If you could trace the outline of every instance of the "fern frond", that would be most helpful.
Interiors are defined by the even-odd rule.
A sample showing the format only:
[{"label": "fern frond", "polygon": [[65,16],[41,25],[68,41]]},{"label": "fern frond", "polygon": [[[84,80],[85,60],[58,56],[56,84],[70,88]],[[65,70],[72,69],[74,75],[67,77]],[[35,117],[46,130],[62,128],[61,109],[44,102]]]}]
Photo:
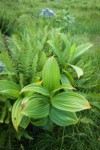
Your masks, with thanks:
[{"label": "fern frond", "polygon": [[4,66],[4,68],[2,72],[0,72],[0,76],[5,77],[5,76],[11,79],[11,77],[15,75],[16,73],[16,69],[15,71],[14,65],[8,51],[7,47],[6,43],[7,44],[5,39],[4,38],[2,34],[0,34],[1,43],[2,43],[0,46],[1,46],[0,49],[1,47],[0,60],[3,64]]}]

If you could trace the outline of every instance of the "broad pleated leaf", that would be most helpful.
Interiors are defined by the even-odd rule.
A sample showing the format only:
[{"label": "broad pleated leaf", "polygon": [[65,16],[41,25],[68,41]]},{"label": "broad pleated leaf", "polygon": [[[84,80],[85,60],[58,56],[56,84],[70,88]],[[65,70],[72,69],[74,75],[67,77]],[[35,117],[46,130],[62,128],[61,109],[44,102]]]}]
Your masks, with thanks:
[{"label": "broad pleated leaf", "polygon": [[45,126],[48,122],[48,118],[47,117],[42,119],[36,120],[32,120],[31,123],[36,126]]},{"label": "broad pleated leaf", "polygon": [[59,48],[55,46],[52,41],[48,40],[50,41],[47,41],[50,45],[54,51],[54,52],[57,56],[59,58],[59,62],[63,65],[65,65],[65,57],[63,57],[62,52],[58,49]]},{"label": "broad pleated leaf", "polygon": [[42,69],[44,65],[47,60],[46,52],[42,51],[41,56],[39,62],[39,68],[41,68]]},{"label": "broad pleated leaf", "polygon": [[58,64],[54,57],[52,55],[52,57],[48,59],[44,66],[43,71],[43,84],[45,88],[46,88],[51,92],[55,89],[60,85],[60,72]]},{"label": "broad pleated leaf", "polygon": [[51,109],[51,111],[50,116],[49,116],[52,121],[56,124],[60,126],[67,126],[77,123],[78,121],[77,117],[75,113],[66,111],[60,110],[54,107]]},{"label": "broad pleated leaf", "polygon": [[77,112],[85,109],[89,109],[90,107],[89,102],[82,96],[76,93],[72,92],[63,92],[59,94],[58,94],[52,98],[51,102],[53,106],[61,110],[72,112]]},{"label": "broad pleated leaf", "polygon": [[20,91],[9,89],[10,90],[6,90],[0,91],[0,94],[4,95],[9,98],[11,99],[15,99],[19,97],[19,93]]},{"label": "broad pleated leaf", "polygon": [[67,84],[71,86],[70,80],[69,80],[65,74],[61,74],[61,83],[63,84]]},{"label": "broad pleated leaf", "polygon": [[21,93],[24,92],[32,92],[35,93],[33,92],[39,93],[43,95],[48,96],[50,95],[48,90],[42,86],[40,85],[31,84],[29,85],[24,87],[21,91]]},{"label": "broad pleated leaf", "polygon": [[52,94],[62,89],[71,89],[69,90],[75,89],[75,88],[68,84],[63,84],[61,85],[56,89],[52,92]]},{"label": "broad pleated leaf", "polygon": [[66,45],[64,50],[63,55],[64,56],[66,57],[67,55],[67,59],[68,59],[71,47],[71,43],[68,39],[66,35],[67,34],[62,34],[64,33],[60,34],[62,39],[63,39],[63,40],[65,44]]},{"label": "broad pleated leaf", "polygon": [[83,76],[83,70],[79,67],[74,65],[70,65],[76,72],[79,79],[81,76]]},{"label": "broad pleated leaf", "polygon": [[11,81],[5,80],[0,80],[0,90],[4,90],[3,89],[5,90],[5,88],[13,89],[17,90],[21,90],[20,89],[19,85],[18,85],[15,83]]},{"label": "broad pleated leaf", "polygon": [[69,62],[72,60],[73,56],[74,53],[76,48],[76,44],[74,43],[71,47],[68,59],[68,63]]},{"label": "broad pleated leaf", "polygon": [[63,74],[66,75],[69,80],[71,84],[74,84],[74,79],[72,75],[67,71],[65,69],[61,69],[63,70]]},{"label": "broad pleated leaf", "polygon": [[6,80],[0,80],[0,94],[1,94],[13,99],[14,98],[18,98],[19,96],[20,88],[16,83]]},{"label": "broad pleated leaf", "polygon": [[52,132],[54,128],[54,124],[50,118],[48,116],[48,121],[46,125],[42,126],[41,128],[45,130],[50,131]]},{"label": "broad pleated leaf", "polygon": [[33,93],[34,96],[24,98],[22,102],[21,109],[21,113],[26,116],[36,119],[43,118],[49,115],[49,111],[50,107],[49,103],[48,98],[45,97],[40,95],[34,95]]},{"label": "broad pleated leaf", "polygon": [[30,118],[26,116],[23,116],[21,121],[19,125],[21,127],[25,129],[28,125],[30,121]]},{"label": "broad pleated leaf", "polygon": [[73,60],[81,55],[85,52],[94,45],[90,43],[86,43],[86,44],[79,45],[75,50],[73,57]]},{"label": "broad pleated leaf", "polygon": [[12,122],[16,130],[18,131],[18,127],[22,119],[23,115],[21,113],[21,101],[22,103],[21,99],[18,99],[14,104],[12,110]]}]

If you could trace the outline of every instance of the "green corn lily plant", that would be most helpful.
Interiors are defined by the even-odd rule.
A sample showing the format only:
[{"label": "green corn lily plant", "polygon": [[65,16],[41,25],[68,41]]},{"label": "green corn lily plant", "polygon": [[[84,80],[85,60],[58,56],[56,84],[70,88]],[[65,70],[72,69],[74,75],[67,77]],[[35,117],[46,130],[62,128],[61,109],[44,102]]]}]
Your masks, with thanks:
[{"label": "green corn lily plant", "polygon": [[[81,78],[79,77],[83,76],[83,71],[81,67],[80,69],[80,67],[76,65],[76,63],[83,54],[93,46],[91,43],[82,44],[78,46],[77,47],[75,43],[73,44],[69,41],[67,36],[66,35],[66,34],[59,32],[61,31],[56,29],[54,33],[54,29],[52,29],[51,32],[50,36],[52,40],[48,40],[47,43],[49,43],[49,44],[52,48],[54,55],[56,55],[58,59],[59,64],[62,66],[62,74],[64,74],[64,76],[65,74],[64,79],[66,75],[66,79],[67,81],[69,78],[69,80],[73,85],[74,81],[74,80],[72,76],[68,71],[68,68],[72,68],[76,73],[78,78]],[[63,76],[61,77],[63,78]]]},{"label": "green corn lily plant", "polygon": [[[34,27],[33,29],[33,26],[28,25],[30,26],[25,27],[23,31],[16,31],[16,34],[13,34],[12,37],[4,37],[0,32],[0,42],[1,40],[0,49],[0,123],[5,123],[9,121],[10,123],[10,118],[8,114],[11,114],[11,107],[13,106],[14,100],[20,98],[20,93],[19,95],[21,88],[22,88],[26,85],[36,81],[39,79],[39,76],[37,76],[38,72],[42,70],[44,64],[47,58],[46,57],[46,52],[42,53],[42,49],[43,49],[45,44],[47,33],[47,29],[45,28],[42,30],[39,29],[37,33]],[[42,42],[41,40],[41,36],[44,35],[44,31],[45,32],[45,36],[42,38]],[[41,63],[39,64],[38,65],[38,60]],[[39,69],[37,71],[37,64]],[[41,55],[41,60],[40,58]],[[15,82],[10,82],[13,81]],[[37,41],[37,45],[36,43]]]},{"label": "green corn lily plant", "polygon": [[50,121],[60,126],[66,126],[74,124],[78,122],[78,119],[76,115],[76,112],[87,109],[91,108],[88,101],[81,95],[73,91],[74,88],[69,84],[61,84],[60,79],[61,81],[61,76],[59,66],[53,55],[52,57],[47,60],[44,66],[42,76],[42,82],[34,83],[31,84],[24,87],[21,91],[19,95],[20,95],[18,99],[14,104],[12,110],[12,121],[14,126],[17,131],[19,126],[26,128],[30,121],[33,125],[39,126],[45,126]]},{"label": "green corn lily plant", "polygon": [[20,92],[20,86],[15,83],[11,81],[5,80],[0,80],[0,96],[1,100],[0,101],[2,100],[4,104],[4,106],[2,106],[2,108],[0,118],[0,123],[4,123],[4,121],[7,125],[8,124],[10,120],[10,116],[12,108],[12,102],[13,104],[15,100],[19,98],[20,94],[19,96]]}]

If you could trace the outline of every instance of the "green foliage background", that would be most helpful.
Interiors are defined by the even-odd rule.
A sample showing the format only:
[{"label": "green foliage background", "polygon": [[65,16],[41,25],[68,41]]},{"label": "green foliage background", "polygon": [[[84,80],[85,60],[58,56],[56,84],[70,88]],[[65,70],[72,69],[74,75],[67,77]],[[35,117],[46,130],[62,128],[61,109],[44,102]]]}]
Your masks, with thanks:
[{"label": "green foliage background", "polygon": [[[100,0],[61,0],[63,1],[57,0],[0,0],[0,41],[2,41],[2,44],[0,44],[0,52],[0,60],[4,61],[6,65],[6,73],[0,73],[0,79],[6,78],[9,80],[20,83],[22,87],[32,82],[33,81],[37,81],[36,76],[36,71],[41,78],[40,72],[48,56],[52,55],[52,51],[45,41],[48,39],[48,29],[45,27],[49,25],[49,29],[57,27],[63,27],[62,32],[67,34],[72,44],[73,43],[82,44],[88,42],[90,42],[94,44],[93,48],[82,56],[81,60],[77,62],[78,66],[83,68],[84,76],[78,80],[77,79],[76,74],[69,70],[73,75],[76,80],[75,81],[74,85],[78,90],[82,94],[86,96],[92,106],[92,109],[87,111],[76,114],[80,117],[80,122],[76,125],[62,128],[55,126],[52,132],[31,125],[27,128],[27,132],[20,129],[19,133],[16,133],[12,126],[12,124],[7,122],[0,125],[0,150],[14,150],[19,149],[24,150],[49,150],[64,150],[68,149],[73,150],[100,150],[100,122],[99,124],[100,116],[100,53]],[[44,20],[39,17],[39,12],[45,8],[51,8],[57,15],[56,22],[54,19],[48,20]],[[72,24],[66,23],[65,16],[67,14],[74,17],[76,21]],[[4,98],[0,97],[0,115],[2,109],[4,105]],[[35,57],[33,62],[31,61],[33,57],[33,51],[39,53],[39,57]],[[9,56],[9,49],[8,44],[12,51],[13,57],[13,61]],[[18,54],[16,47],[23,49],[23,52]],[[40,58],[42,63],[40,63],[40,67],[37,69],[37,63]],[[28,41],[31,36],[31,41],[34,36],[35,38],[34,42],[30,42]],[[49,51],[47,55],[42,53],[43,48],[45,52]],[[17,75],[17,71],[21,71],[19,75]],[[32,67],[34,63],[35,61],[35,67]],[[44,31],[46,36],[44,38]],[[31,26],[27,26],[31,23]],[[42,42],[43,46],[40,46]],[[31,69],[31,75],[29,73]],[[43,31],[44,25],[45,29]],[[18,45],[13,45],[16,43]],[[32,49],[34,46],[34,50]]]}]

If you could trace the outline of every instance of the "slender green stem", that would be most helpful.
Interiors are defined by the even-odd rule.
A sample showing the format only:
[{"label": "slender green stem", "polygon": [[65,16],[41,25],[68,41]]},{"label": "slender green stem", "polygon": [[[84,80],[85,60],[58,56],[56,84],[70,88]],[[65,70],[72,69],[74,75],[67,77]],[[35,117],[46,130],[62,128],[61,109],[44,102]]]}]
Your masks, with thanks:
[{"label": "slender green stem", "polygon": [[64,139],[65,127],[63,127],[63,133],[61,143],[60,150],[62,150],[64,141]]}]

